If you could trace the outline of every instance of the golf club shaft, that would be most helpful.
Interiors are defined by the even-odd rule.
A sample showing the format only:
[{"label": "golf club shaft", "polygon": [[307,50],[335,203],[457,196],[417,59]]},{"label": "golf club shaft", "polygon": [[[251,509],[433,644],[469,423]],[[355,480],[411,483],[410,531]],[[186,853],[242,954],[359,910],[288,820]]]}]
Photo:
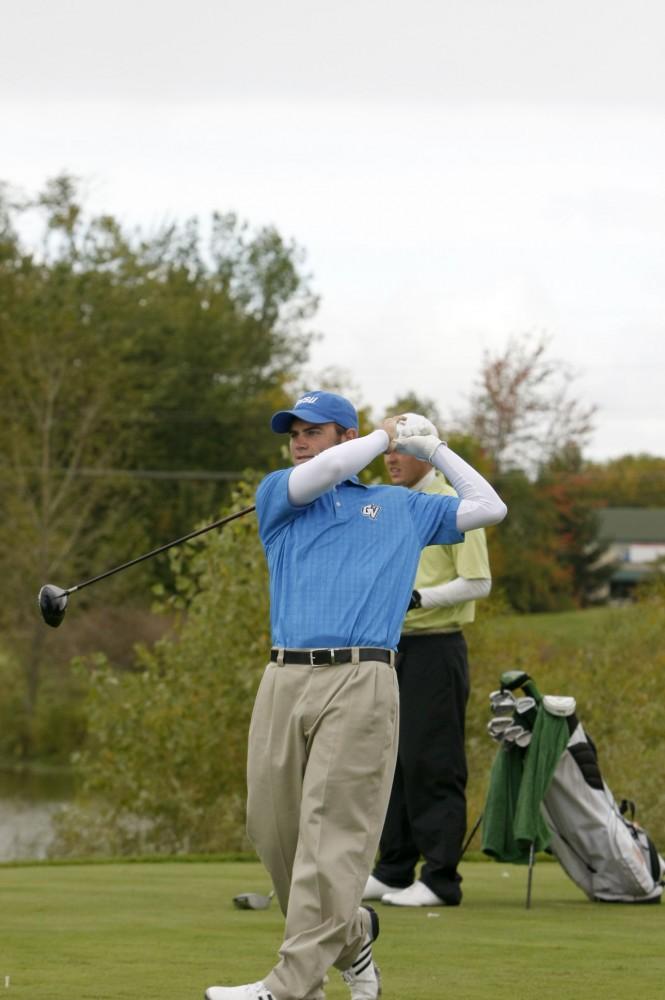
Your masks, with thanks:
[{"label": "golf club shaft", "polygon": [[526,899],[526,909],[530,909],[531,904],[532,888],[533,872],[535,861],[535,840],[530,843],[528,865],[527,890]]},{"label": "golf club shaft", "polygon": [[255,510],[255,505],[251,505],[224,517],[205,527],[192,531],[186,535],[165,544],[129,561],[122,564],[68,589],[64,593],[68,595],[141,562],[153,557],[158,554],[236,519]]},{"label": "golf club shaft", "polygon": [[473,838],[481,823],[483,818],[483,814],[481,813],[473,827],[462,849],[459,860],[461,861],[465,854]]}]

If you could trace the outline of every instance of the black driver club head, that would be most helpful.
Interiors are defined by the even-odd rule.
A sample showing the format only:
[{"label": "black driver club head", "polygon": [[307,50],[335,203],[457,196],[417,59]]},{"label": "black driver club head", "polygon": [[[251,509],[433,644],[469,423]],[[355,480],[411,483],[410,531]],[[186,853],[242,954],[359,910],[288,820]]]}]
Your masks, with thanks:
[{"label": "black driver club head", "polygon": [[67,604],[67,591],[55,585],[47,584],[41,587],[38,597],[38,601],[41,613],[45,623],[56,629],[61,623],[64,617]]}]

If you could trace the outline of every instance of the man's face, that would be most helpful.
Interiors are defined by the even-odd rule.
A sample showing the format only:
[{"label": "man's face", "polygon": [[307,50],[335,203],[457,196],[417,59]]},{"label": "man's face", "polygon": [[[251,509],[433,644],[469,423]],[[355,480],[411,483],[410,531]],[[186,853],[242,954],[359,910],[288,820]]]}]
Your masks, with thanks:
[{"label": "man's face", "polygon": [[356,437],[358,432],[354,429],[340,431],[334,422],[316,424],[308,423],[298,418],[293,418],[289,432],[290,439],[289,447],[293,464],[299,464],[305,462],[331,447]]},{"label": "man's face", "polygon": [[431,468],[430,463],[410,455],[396,452],[384,454],[384,461],[392,483],[410,488],[420,481]]}]

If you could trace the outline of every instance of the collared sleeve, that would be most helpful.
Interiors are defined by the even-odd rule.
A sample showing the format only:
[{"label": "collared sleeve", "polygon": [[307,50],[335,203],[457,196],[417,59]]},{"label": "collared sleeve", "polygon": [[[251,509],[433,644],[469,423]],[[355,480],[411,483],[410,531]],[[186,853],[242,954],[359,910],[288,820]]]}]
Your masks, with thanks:
[{"label": "collared sleeve", "polygon": [[256,495],[256,505],[259,533],[263,546],[269,545],[279,531],[287,524],[302,514],[304,508],[295,506],[290,502],[288,494],[288,486],[289,476],[292,470],[284,469],[269,474],[260,482]]},{"label": "collared sleeve", "polygon": [[457,511],[460,504],[460,497],[440,494],[427,494],[414,491],[409,491],[407,495],[412,517],[422,546],[437,544],[455,544],[464,541],[464,534],[457,529]]}]

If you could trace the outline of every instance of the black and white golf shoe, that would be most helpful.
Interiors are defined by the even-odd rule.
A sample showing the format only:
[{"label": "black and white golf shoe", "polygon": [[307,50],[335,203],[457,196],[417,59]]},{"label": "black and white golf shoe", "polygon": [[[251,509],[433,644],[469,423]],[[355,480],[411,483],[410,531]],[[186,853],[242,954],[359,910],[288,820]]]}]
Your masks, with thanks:
[{"label": "black and white golf shoe", "polygon": [[364,906],[370,915],[371,927],[370,932],[366,934],[360,952],[350,968],[342,973],[342,977],[350,988],[351,1000],[377,1000],[381,993],[381,979],[379,969],[373,961],[372,944],[379,936],[379,917],[371,906]]}]

